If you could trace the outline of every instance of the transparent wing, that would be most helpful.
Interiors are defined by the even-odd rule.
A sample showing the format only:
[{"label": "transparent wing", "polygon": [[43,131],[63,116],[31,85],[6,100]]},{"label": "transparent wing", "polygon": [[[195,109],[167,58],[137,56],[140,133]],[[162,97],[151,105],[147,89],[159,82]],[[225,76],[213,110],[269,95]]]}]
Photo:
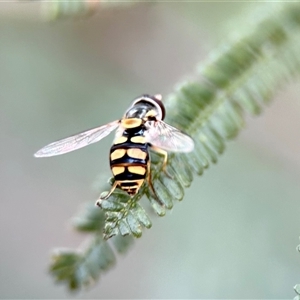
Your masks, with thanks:
[{"label": "transparent wing", "polygon": [[47,157],[64,154],[81,148],[91,144],[99,141],[105,137],[115,129],[119,126],[119,120],[112,122],[102,126],[88,130],[83,132],[69,137],[52,143],[44,147],[38,151],[33,155],[36,157]]},{"label": "transparent wing", "polygon": [[145,133],[146,140],[152,145],[165,150],[175,152],[191,152],[194,148],[194,143],[191,137],[190,137],[174,127],[171,126],[162,121],[151,121],[148,129]]}]

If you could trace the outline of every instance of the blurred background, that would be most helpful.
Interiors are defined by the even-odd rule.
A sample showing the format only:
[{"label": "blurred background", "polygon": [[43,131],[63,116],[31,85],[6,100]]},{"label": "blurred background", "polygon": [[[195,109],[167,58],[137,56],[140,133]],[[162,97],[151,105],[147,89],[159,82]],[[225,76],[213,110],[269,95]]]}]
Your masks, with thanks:
[{"label": "blurred background", "polygon": [[207,58],[208,54],[238,27],[236,20],[262,4],[238,3],[147,3],[98,9],[92,16],[48,22],[44,20],[40,3],[2,3],[0,5],[0,136],[1,140],[0,181],[1,204],[0,217],[0,298],[7,298],[153,298],[293,298],[293,285],[300,282],[300,256],[296,249],[299,234],[300,196],[300,105],[299,100],[300,84],[291,84],[277,94],[276,99],[263,115],[257,118],[248,118],[246,127],[234,142],[230,142],[216,166],[212,166],[203,176],[195,179],[184,200],[163,218],[152,216],[153,225],[125,256],[119,257],[116,266],[104,276],[94,288],[75,295],[68,293],[65,286],[57,286],[47,272],[51,249],[58,247],[77,248],[86,237],[73,231],[69,221],[85,201],[96,199],[100,192],[100,188],[110,175],[108,153],[113,135],[99,143],[67,155],[44,159],[35,159],[32,154],[45,144],[92,127],[120,118],[132,99],[143,93],[167,95],[172,89],[174,84],[193,72],[197,63]]}]

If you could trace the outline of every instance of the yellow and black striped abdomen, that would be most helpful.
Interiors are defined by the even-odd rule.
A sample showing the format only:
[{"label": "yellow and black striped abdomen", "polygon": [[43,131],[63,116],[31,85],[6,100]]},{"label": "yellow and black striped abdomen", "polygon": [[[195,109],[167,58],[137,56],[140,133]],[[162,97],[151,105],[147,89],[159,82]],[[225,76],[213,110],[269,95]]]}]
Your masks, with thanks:
[{"label": "yellow and black striped abdomen", "polygon": [[127,135],[124,135],[116,139],[114,144],[111,148],[110,153],[110,163],[111,169],[115,179],[118,183],[118,186],[132,196],[136,194],[143,183],[146,177],[148,161],[149,161],[148,144],[145,143],[145,139],[142,134],[131,135],[127,133]]}]

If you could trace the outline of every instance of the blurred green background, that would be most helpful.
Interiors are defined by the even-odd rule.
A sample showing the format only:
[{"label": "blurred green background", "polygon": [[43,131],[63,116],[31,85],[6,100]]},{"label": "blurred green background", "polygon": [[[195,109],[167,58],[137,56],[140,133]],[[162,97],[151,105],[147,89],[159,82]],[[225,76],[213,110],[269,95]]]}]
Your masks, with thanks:
[{"label": "blurred green background", "polygon": [[[108,152],[113,136],[107,138],[100,143],[67,155],[46,159],[35,159],[32,154],[45,144],[83,130],[120,118],[132,99],[144,93],[165,95],[171,91],[175,83],[194,71],[196,63],[207,58],[208,53],[243,23],[243,15],[262,4],[236,3],[147,3],[99,10],[90,18],[67,19],[56,22],[44,22],[40,16],[40,3],[0,3],[0,125],[1,149],[0,172],[1,199],[0,222],[0,298],[68,298],[76,296],[69,294],[64,286],[57,286],[47,272],[51,249],[58,246],[77,248],[86,237],[72,231],[69,221],[84,202],[98,197],[100,188],[109,176]],[[153,225],[124,257],[119,257],[117,265],[91,290],[78,294],[75,298],[293,298],[293,285],[300,282],[300,256],[296,249],[300,232],[299,222],[300,208],[300,144],[299,140],[300,122],[299,84],[291,84],[278,94],[275,101],[261,118],[248,118],[247,127],[234,142],[229,143],[225,153],[217,165],[210,168],[203,177],[196,178],[183,201],[163,218],[152,216]]]}]

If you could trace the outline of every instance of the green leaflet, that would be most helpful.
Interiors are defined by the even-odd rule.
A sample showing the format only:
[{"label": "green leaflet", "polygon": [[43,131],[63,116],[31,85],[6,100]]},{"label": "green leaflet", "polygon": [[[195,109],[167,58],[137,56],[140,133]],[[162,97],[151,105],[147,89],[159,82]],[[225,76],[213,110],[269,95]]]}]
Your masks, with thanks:
[{"label": "green leaflet", "polygon": [[120,235],[112,238],[112,245],[103,239],[102,233],[96,233],[93,238],[89,242],[87,249],[81,249],[76,251],[68,249],[57,249],[52,256],[52,262],[50,267],[50,271],[55,278],[56,282],[61,283],[66,283],[70,291],[71,290],[77,290],[85,286],[89,286],[98,280],[101,273],[111,268],[116,263],[116,257],[113,248],[118,254],[123,254],[129,249],[133,242],[133,237],[131,236],[124,237]]},{"label": "green leaflet", "polygon": [[70,290],[77,290],[83,286],[87,286],[91,284],[100,277],[100,273],[110,268],[115,262],[115,256],[109,244],[104,241],[101,236],[95,236],[88,249],[84,251],[58,250],[56,252],[52,257],[52,264],[50,268],[51,273],[55,276],[57,282],[67,282],[68,286]]},{"label": "green leaflet", "polygon": [[[168,172],[173,178],[168,178],[161,170],[161,157],[153,152],[151,167],[154,187],[160,201],[156,200],[146,186],[141,189],[139,194],[133,199],[118,190],[107,200],[101,201],[102,210],[89,203],[83,212],[74,219],[74,225],[78,230],[93,233],[95,237],[89,245],[86,251],[80,252],[73,251],[61,252],[55,255],[51,269],[52,273],[58,281],[66,281],[71,289],[78,289],[83,286],[90,284],[97,279],[103,270],[109,269],[115,260],[112,248],[106,239],[112,237],[114,248],[121,253],[126,252],[133,240],[131,236],[140,237],[144,227],[151,228],[151,222],[147,214],[141,205],[140,198],[145,194],[154,210],[159,216],[164,216],[168,210],[173,208],[174,204],[182,199],[184,195],[184,189],[190,185],[195,175],[200,175],[208,168],[211,163],[216,163],[220,154],[224,151],[227,140],[234,138],[244,126],[244,118],[246,114],[257,115],[261,113],[265,105],[268,105],[274,93],[284,84],[298,75],[300,68],[300,56],[298,55],[300,47],[300,3],[282,3],[276,11],[270,10],[264,20],[250,32],[246,33],[237,41],[227,45],[213,53],[209,61],[204,65],[198,66],[198,73],[196,79],[178,84],[174,91],[166,100],[167,118],[166,122],[184,131],[192,136],[195,142],[195,149],[194,153],[170,155],[168,162]],[[299,292],[299,286],[295,286],[295,292]]]}]

